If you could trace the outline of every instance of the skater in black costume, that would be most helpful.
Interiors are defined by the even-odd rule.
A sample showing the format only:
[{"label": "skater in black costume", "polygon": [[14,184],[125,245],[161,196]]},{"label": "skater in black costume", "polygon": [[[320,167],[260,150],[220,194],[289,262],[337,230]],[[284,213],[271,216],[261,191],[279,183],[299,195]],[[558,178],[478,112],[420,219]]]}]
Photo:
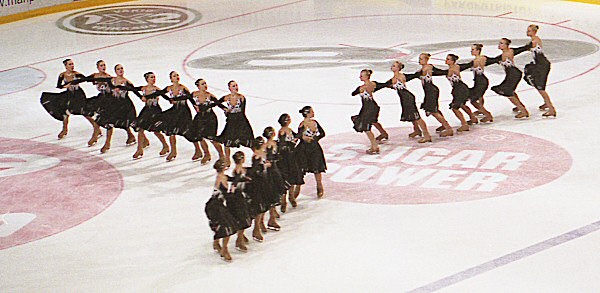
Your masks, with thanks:
[{"label": "skater in black costume", "polygon": [[86,111],[86,96],[83,90],[80,88],[79,83],[85,81],[86,77],[82,74],[74,70],[75,65],[72,59],[67,59],[62,62],[66,70],[59,75],[56,88],[61,89],[65,89],[65,91],[58,93],[43,92],[40,99],[41,104],[50,115],[57,120],[62,121],[62,129],[58,135],[58,140],[62,139],[67,135],[68,131],[69,115],[82,115],[93,125],[93,132],[92,137],[88,143],[90,146],[95,144],[94,138],[101,134],[97,123],[90,116],[88,111]]},{"label": "skater in black costume", "polygon": [[429,53],[421,53],[419,56],[419,64],[423,67],[416,73],[419,73],[424,93],[424,99],[421,107],[425,112],[427,116],[432,115],[443,125],[436,129],[436,132],[440,132],[441,137],[453,136],[453,130],[452,128],[439,110],[439,89],[433,82],[433,75],[444,75],[444,72],[438,72],[439,70],[428,63],[431,56]]},{"label": "skater in black costume", "polygon": [[96,117],[96,122],[101,126],[107,129],[106,139],[104,145],[101,149],[101,153],[105,153],[110,149],[112,136],[114,128],[119,128],[124,129],[127,133],[128,138],[125,145],[131,145],[135,144],[136,140],[131,130],[130,126],[136,118],[136,111],[134,106],[128,95],[128,90],[125,88],[133,88],[133,84],[128,79],[124,77],[124,70],[123,65],[117,64],[114,68],[117,77],[109,78],[96,78],[89,80],[93,82],[106,82],[111,92],[99,101],[98,113]]},{"label": "skater in black costume", "polygon": [[[469,131],[469,124],[478,123],[477,119],[470,109],[466,104],[469,98],[469,88],[462,80],[459,72],[471,66],[469,65],[461,64],[462,66],[455,64],[459,57],[454,54],[448,54],[445,61],[449,68],[445,70],[436,69],[438,73],[444,73],[444,74],[452,86],[452,90],[451,94],[453,97],[452,101],[449,105],[450,108],[461,123],[461,125],[457,130],[457,132]],[[468,123],[459,109],[463,109],[469,116],[471,120]]]},{"label": "skater in black costume", "polygon": [[298,128],[298,134],[301,139],[296,149],[297,161],[303,173],[313,173],[316,181],[317,189],[317,195],[320,200],[324,195],[324,190],[322,182],[322,173],[325,173],[327,167],[323,150],[319,142],[325,136],[325,132],[319,123],[314,118],[315,114],[313,108],[309,106],[305,106],[299,111],[305,119],[300,124]]},{"label": "skater in black costume", "polygon": [[[217,175],[212,195],[205,206],[205,212],[209,221],[209,225],[211,229],[215,234],[213,238],[213,248],[221,257],[225,261],[230,262],[232,258],[228,250],[228,243],[231,236],[241,229],[237,221],[226,206],[226,198],[228,195],[228,177],[224,173],[227,168],[225,165],[224,161],[219,160],[214,164],[214,168],[217,172]],[[222,240],[222,244],[218,243],[221,238]]]},{"label": "skater in black costume", "polygon": [[227,165],[230,166],[230,148],[243,146],[251,148],[254,138],[253,130],[245,114],[247,100],[244,95],[240,94],[237,82],[232,80],[228,82],[228,87],[231,93],[221,98],[225,106],[226,120],[226,124],[222,132],[218,137],[218,139],[225,147],[225,160]]},{"label": "skater in black costume", "polygon": [[389,137],[387,133],[378,122],[378,119],[380,108],[375,100],[374,101],[373,93],[390,85],[386,83],[380,83],[369,80],[373,70],[368,69],[363,69],[360,73],[360,80],[363,81],[363,85],[357,87],[351,94],[353,96],[360,95],[362,105],[359,114],[351,117],[351,119],[354,125],[353,127],[356,132],[365,132],[372,146],[366,150],[366,154],[377,154],[380,152],[378,142],[383,139],[376,139],[371,130],[372,126],[378,125],[382,128],[376,127],[380,131],[380,135],[384,135],[384,139],[388,139]]},{"label": "skater in black costume", "polygon": [[[185,136],[188,131],[192,122],[192,117],[190,109],[187,104],[187,100],[192,100],[191,94],[188,88],[184,85],[180,84],[180,77],[178,73],[173,71],[169,74],[172,84],[163,89],[162,92],[167,94],[168,98],[172,105],[173,106],[159,115],[155,127],[169,137],[171,148],[170,152],[166,159],[167,163],[175,159],[177,155],[177,142],[176,135]],[[202,159],[202,152],[199,143],[194,141],[195,152],[192,158],[192,161],[196,161]]]},{"label": "skater in black costume", "polygon": [[269,197],[270,205],[269,214],[271,215],[267,226],[269,230],[279,231],[280,227],[276,220],[280,216],[276,211],[276,206],[281,205],[282,199],[289,189],[291,185],[286,181],[278,167],[278,163],[280,158],[277,141],[275,140],[277,133],[274,128],[269,126],[264,129],[263,135],[266,139],[265,147],[266,157],[270,165],[267,169],[267,173],[271,186],[271,193]]},{"label": "skater in black costume", "polygon": [[537,89],[539,93],[544,99],[544,104],[538,107],[542,111],[546,110],[548,111],[541,115],[546,118],[551,116],[556,117],[556,110],[548,94],[545,89],[551,66],[550,62],[545,55],[542,48],[542,40],[537,35],[537,31],[539,30],[539,26],[532,24],[527,27],[527,36],[531,38],[531,50],[533,54],[533,61],[525,66],[524,78],[527,83]]},{"label": "skater in black costume", "polygon": [[516,48],[510,48],[511,40],[506,38],[502,38],[499,43],[498,48],[503,51],[501,55],[488,59],[486,64],[491,64],[498,63],[504,68],[506,75],[504,80],[498,85],[491,87],[491,89],[499,95],[506,96],[516,106],[516,110],[519,112],[515,117],[516,119],[529,118],[529,113],[520,100],[518,95],[515,91],[518,84],[522,76],[522,71],[516,67],[514,60],[514,56],[531,49],[531,44]]},{"label": "skater in black costume", "polygon": [[[107,82],[93,82],[93,83],[98,91],[98,95],[87,99],[85,109],[86,115],[91,117],[94,121],[94,123],[97,128],[95,128],[95,132],[88,142],[88,146],[92,146],[96,144],[98,140],[102,135],[102,133],[99,125],[95,122],[100,106],[107,96],[110,96],[111,90],[109,87]],[[112,76],[106,72],[107,67],[105,61],[99,59],[96,63],[96,67],[98,72],[93,73],[86,78],[86,80],[92,80],[96,78],[112,78]]]},{"label": "skater in black costume", "polygon": [[267,169],[270,165],[266,158],[266,154],[264,150],[265,140],[261,137],[257,137],[252,144],[253,153],[252,158],[252,167],[248,170],[247,175],[251,180],[246,189],[250,202],[250,207],[251,215],[254,219],[254,226],[252,235],[254,240],[258,242],[263,242],[264,239],[261,233],[266,233],[267,229],[264,224],[264,214],[270,207],[269,196],[271,193],[271,185],[268,180]]},{"label": "skater in black costume", "polygon": [[203,79],[198,79],[195,83],[198,89],[192,93],[192,103],[197,113],[196,114],[185,136],[188,141],[195,142],[199,142],[204,153],[201,163],[203,165],[208,163],[211,159],[211,157],[206,140],[210,140],[217,151],[219,155],[219,159],[224,159],[223,147],[217,140],[217,134],[218,122],[217,117],[213,110],[215,106],[222,108],[225,108],[217,98],[211,93],[207,91],[207,82]]},{"label": "skater in black costume", "polygon": [[150,145],[149,141],[144,132],[145,131],[152,131],[162,144],[162,148],[159,154],[161,157],[166,155],[169,151],[169,147],[163,134],[159,132],[158,128],[155,126],[158,116],[163,112],[158,102],[160,96],[166,97],[159,87],[155,86],[156,78],[155,74],[151,72],[148,72],[143,75],[148,85],[132,88],[124,88],[131,91],[141,99],[145,104],[144,108],[140,112],[137,118],[132,123],[132,128],[138,132],[138,145],[136,153],[133,155],[133,159],[138,159],[142,157],[144,148],[146,148]]},{"label": "skater in black costume", "polygon": [[289,114],[282,114],[277,121],[282,126],[278,132],[278,147],[280,158],[277,163],[278,167],[282,174],[284,179],[291,185],[288,191],[288,196],[285,193],[282,198],[281,210],[284,214],[287,209],[287,198],[289,196],[289,201],[293,208],[297,207],[296,198],[300,192],[301,186],[305,183],[303,179],[304,175],[297,161],[296,146],[299,140],[298,135],[289,126],[291,123],[291,118]]},{"label": "skater in black costume", "polygon": [[484,99],[483,97],[489,85],[489,81],[484,72],[484,67],[487,66],[487,56],[481,54],[483,46],[482,44],[473,44],[471,47],[471,55],[476,58],[468,64],[473,72],[474,78],[474,83],[473,87],[469,89],[469,99],[471,103],[477,110],[474,114],[480,114],[486,116],[479,121],[481,122],[493,122],[493,116],[484,106]]},{"label": "skater in black costume", "polygon": [[415,96],[406,88],[406,82],[419,77],[420,73],[415,73],[407,75],[404,74],[400,71],[404,68],[404,64],[399,61],[394,61],[391,67],[391,71],[395,74],[387,83],[391,85],[389,86],[396,91],[400,99],[401,111],[402,111],[400,120],[412,122],[414,131],[408,135],[410,139],[421,135],[423,137],[417,141],[420,143],[432,142],[431,136],[428,130],[425,122],[420,115],[416,105]]},{"label": "skater in black costume", "polygon": [[227,208],[237,221],[239,229],[237,232],[236,247],[239,251],[246,252],[248,250],[246,246],[248,240],[244,235],[244,230],[248,228],[252,225],[252,218],[249,205],[249,197],[245,191],[245,187],[249,179],[246,175],[246,170],[243,166],[245,159],[245,153],[238,151],[233,156],[235,167],[229,180],[231,183],[231,190],[226,197]]}]

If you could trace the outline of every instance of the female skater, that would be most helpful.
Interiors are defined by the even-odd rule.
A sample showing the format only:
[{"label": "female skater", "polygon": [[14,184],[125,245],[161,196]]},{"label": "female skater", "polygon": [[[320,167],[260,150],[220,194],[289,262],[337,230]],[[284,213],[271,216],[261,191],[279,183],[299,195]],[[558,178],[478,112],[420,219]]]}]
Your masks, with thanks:
[{"label": "female skater", "polygon": [[[366,152],[368,154],[377,154],[380,152],[378,142],[371,130],[371,126],[378,124],[378,119],[380,108],[375,100],[374,101],[373,93],[389,85],[369,80],[373,70],[363,69],[360,73],[360,79],[364,84],[358,87],[352,92],[352,96],[360,95],[362,104],[359,114],[351,117],[353,122],[355,131],[360,132],[365,132],[370,142],[371,146]],[[388,139],[389,137],[386,131],[382,128],[379,135],[383,135],[383,139]]]},{"label": "female skater", "polygon": [[460,75],[461,67],[455,62],[458,60],[458,56],[454,54],[448,54],[445,61],[449,67],[448,70],[442,70],[447,73],[445,74],[452,87],[452,93],[453,99],[449,106],[455,115],[461,122],[461,127],[457,128],[457,132],[469,131],[469,124],[464,117],[460,110],[461,109],[467,113],[473,123],[477,123],[477,119],[471,111],[466,105],[466,103],[469,97],[469,88],[462,80]]},{"label": "female skater", "polygon": [[214,95],[207,91],[207,82],[203,79],[198,79],[195,83],[198,89],[192,93],[193,106],[197,112],[186,135],[186,139],[192,142],[200,142],[204,155],[201,162],[202,165],[206,164],[212,159],[205,139],[210,140],[217,151],[219,155],[219,159],[225,159],[222,145],[216,141],[217,136],[218,120],[212,108],[216,106],[223,108],[225,107],[218,101]]},{"label": "female skater", "polygon": [[[288,193],[289,201],[293,208],[297,207],[296,198],[300,192],[301,187],[304,183],[303,174],[301,169],[297,161],[296,145],[298,142],[298,136],[289,126],[291,123],[291,117],[287,114],[283,114],[279,117],[278,122],[281,126],[281,127],[278,133],[278,149],[280,154],[280,158],[277,164],[284,178],[291,186]],[[282,196],[281,210],[284,214],[287,209],[286,193]]]},{"label": "female skater", "polygon": [[277,134],[274,128],[269,126],[264,129],[263,136],[267,139],[265,146],[266,157],[270,165],[267,169],[267,174],[271,185],[270,203],[270,210],[269,208],[270,218],[268,224],[268,229],[279,231],[280,227],[276,220],[279,216],[276,211],[276,206],[281,206],[282,198],[287,192],[290,186],[290,185],[284,178],[278,167],[279,155],[279,151],[277,142],[275,138]]},{"label": "female skater", "polygon": [[406,82],[419,76],[419,74],[415,73],[407,76],[400,71],[404,68],[404,64],[398,61],[394,61],[391,67],[391,71],[395,74],[388,82],[394,90],[395,89],[399,97],[402,111],[400,121],[410,121],[413,125],[414,131],[408,135],[411,139],[417,136],[424,136],[417,142],[423,143],[432,141],[431,136],[427,128],[425,121],[421,119],[415,100],[415,96],[406,88]]},{"label": "female skater", "polygon": [[531,43],[518,48],[510,49],[511,40],[506,38],[502,38],[499,43],[498,48],[503,51],[502,54],[493,58],[489,58],[488,62],[489,64],[498,63],[503,66],[506,74],[505,79],[498,85],[492,87],[491,89],[498,94],[504,96],[508,97],[511,102],[515,105],[519,113],[514,117],[518,119],[529,118],[529,113],[520,100],[515,90],[522,76],[522,72],[515,65],[514,60],[514,56],[530,49],[531,47]]},{"label": "female skater", "polygon": [[[217,175],[212,196],[205,205],[205,212],[209,221],[209,225],[211,229],[215,233],[213,243],[213,248],[221,257],[225,261],[230,262],[232,258],[228,250],[228,244],[230,236],[240,230],[238,223],[226,206],[226,198],[228,191],[228,178],[225,174],[226,167],[224,161],[219,160],[214,164],[214,168],[217,172]],[[222,245],[218,244],[220,239],[222,239]]]},{"label": "female skater", "polygon": [[169,147],[163,134],[159,132],[155,124],[157,121],[157,116],[163,111],[158,103],[159,96],[163,95],[159,87],[155,86],[156,78],[155,74],[151,72],[148,72],[143,75],[148,85],[129,89],[141,99],[146,104],[137,117],[132,123],[132,127],[138,132],[138,145],[136,153],[133,155],[133,159],[140,159],[143,155],[143,149],[149,146],[150,144],[148,139],[144,133],[144,131],[152,131],[162,144],[162,148],[159,154],[161,156],[165,156],[169,151]]},{"label": "female skater", "polygon": [[488,57],[481,54],[483,46],[482,44],[473,44],[471,47],[471,55],[475,57],[475,58],[472,62],[468,63],[471,67],[474,77],[474,83],[473,87],[469,89],[469,98],[471,103],[477,110],[474,114],[482,113],[485,117],[481,119],[481,122],[493,122],[493,117],[489,111],[484,106],[483,96],[489,85],[489,81],[484,72],[484,68],[487,65]]},{"label": "female skater", "polygon": [[246,104],[246,99],[244,95],[240,94],[237,82],[232,80],[228,82],[228,87],[231,93],[223,97],[222,100],[226,108],[225,110],[226,116],[226,124],[222,132],[218,137],[218,141],[224,144],[225,148],[225,160],[228,167],[230,164],[230,148],[243,146],[251,148],[254,138],[253,130],[245,114]]},{"label": "female skater", "polygon": [[439,89],[433,82],[434,70],[437,75],[443,75],[444,73],[437,72],[438,70],[428,63],[431,56],[429,53],[421,53],[419,57],[419,63],[422,67],[419,72],[424,92],[424,100],[420,107],[425,111],[427,116],[432,115],[443,125],[435,130],[439,132],[441,137],[453,136],[453,130],[442,114],[439,110],[438,102],[439,96]]},{"label": "female skater", "polygon": [[[124,77],[124,69],[121,64],[117,64],[114,68],[117,77],[111,78],[100,78],[90,79],[94,82],[106,82],[111,90],[111,93],[98,103],[100,103],[96,120],[99,125],[107,129],[107,133],[105,143],[101,149],[101,153],[105,153],[110,149],[112,136],[114,128],[120,128],[126,130],[128,137],[125,145],[131,145],[137,142],[130,128],[131,124],[136,118],[136,113],[135,108],[128,95],[128,91],[124,88],[133,88],[133,84],[128,79]],[[120,88],[117,86],[126,86]]]},{"label": "female skater", "polygon": [[[169,74],[172,84],[163,89],[163,92],[168,94],[170,102],[173,106],[159,115],[158,121],[154,124],[158,129],[168,135],[171,147],[170,152],[166,159],[167,163],[173,160],[177,157],[176,135],[185,136],[189,128],[192,121],[191,112],[186,101],[191,99],[191,94],[188,88],[180,83],[180,77],[178,73],[173,71]],[[202,158],[202,152],[199,143],[194,141],[195,152],[192,158],[193,162]]]},{"label": "female skater", "polygon": [[[92,117],[90,118],[95,119],[98,113],[101,104],[105,101],[107,96],[110,96],[111,89],[109,87],[107,82],[98,82],[94,81],[93,83],[96,87],[99,94],[86,100],[86,105],[85,107],[86,115]],[[98,72],[93,73],[86,78],[88,80],[99,78],[112,78],[112,76],[106,72],[107,67],[105,61],[101,60],[96,61],[96,65]],[[99,138],[102,134],[99,126],[94,120],[94,123],[99,127],[95,130],[97,131],[88,142],[88,146],[92,146],[96,144]]]},{"label": "female skater", "polygon": [[546,118],[551,116],[556,117],[556,110],[548,94],[545,89],[551,65],[550,61],[546,57],[542,48],[542,40],[537,35],[537,33],[539,26],[532,24],[527,27],[527,36],[531,38],[531,50],[533,54],[533,62],[525,66],[525,74],[524,78],[527,83],[537,89],[539,93],[544,99],[544,103],[538,108],[543,111],[546,110],[548,111],[541,115]]},{"label": "female skater", "polygon": [[317,195],[320,200],[324,195],[324,190],[322,182],[322,175],[326,170],[327,168],[323,150],[318,141],[324,137],[325,137],[325,132],[319,123],[313,119],[315,115],[313,108],[309,106],[305,106],[299,111],[305,119],[299,124],[298,132],[301,138],[296,150],[298,163],[303,173],[313,173],[315,177],[317,188]]},{"label": "female skater", "polygon": [[62,129],[58,135],[58,139],[62,139],[67,135],[68,131],[69,115],[82,115],[93,125],[93,133],[88,145],[95,144],[94,138],[101,134],[98,125],[90,116],[86,115],[86,96],[83,90],[79,87],[78,83],[86,80],[84,75],[74,70],[75,66],[72,59],[67,59],[62,62],[66,70],[59,75],[56,88],[61,89],[67,89],[63,92],[59,93],[50,93],[46,92],[42,93],[40,100],[41,104],[50,115],[57,120],[62,121],[63,125]]},{"label": "female skater", "polygon": [[251,179],[246,189],[249,200],[249,203],[251,215],[254,218],[253,239],[258,242],[262,242],[264,240],[262,233],[268,232],[264,224],[264,213],[269,210],[270,204],[269,199],[271,184],[268,183],[268,178],[266,170],[271,164],[266,160],[266,154],[264,151],[265,140],[261,137],[257,137],[252,144],[253,155],[252,156],[252,165],[246,175]]},{"label": "female skater", "polygon": [[[243,252],[247,252],[247,248],[245,244],[247,244],[248,240],[244,235],[244,230],[248,228],[252,225],[252,219],[249,207],[247,194],[245,192],[245,185],[249,180],[246,176],[246,170],[243,166],[245,160],[245,156],[243,152],[238,151],[233,156],[235,167],[229,180],[231,181],[231,192],[226,196],[227,208],[237,221],[239,230],[237,231],[236,248],[237,249]],[[219,161],[223,161],[221,158]]]}]

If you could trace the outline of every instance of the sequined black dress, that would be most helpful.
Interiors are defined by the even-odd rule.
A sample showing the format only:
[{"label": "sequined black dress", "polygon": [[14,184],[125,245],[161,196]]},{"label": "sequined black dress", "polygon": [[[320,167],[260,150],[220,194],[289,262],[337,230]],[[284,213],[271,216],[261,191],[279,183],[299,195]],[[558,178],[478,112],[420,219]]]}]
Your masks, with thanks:
[{"label": "sequined black dress", "polygon": [[251,148],[255,137],[254,136],[253,130],[245,114],[246,104],[246,98],[242,99],[239,99],[237,105],[232,105],[228,102],[224,102],[224,106],[230,111],[226,115],[226,124],[222,132],[216,140],[222,143],[227,147],[238,147],[243,146]]},{"label": "sequined black dress", "polygon": [[217,137],[218,119],[212,108],[216,106],[223,108],[222,101],[218,100],[212,95],[201,104],[196,97],[192,98],[193,104],[198,107],[198,111],[190,125],[185,137],[188,140],[192,142],[199,141],[205,138],[211,140],[215,140]]},{"label": "sequined black dress", "polygon": [[131,126],[137,131],[141,130],[152,131],[159,131],[158,127],[156,127],[156,122],[158,122],[159,117],[162,113],[162,109],[158,103],[158,100],[161,95],[166,98],[167,98],[162,91],[158,90],[151,93],[148,93],[144,90],[140,92],[141,88],[135,88],[133,92],[140,98],[145,98],[145,106],[140,112],[137,118],[133,121]]},{"label": "sequined black dress", "polygon": [[[377,123],[379,115],[380,109],[372,94],[366,91],[360,92],[360,85],[352,92],[352,96],[359,95],[361,98],[362,105],[360,110],[358,114],[350,117],[353,123],[353,127],[356,132],[361,132],[370,131],[373,123]],[[376,86],[373,92],[375,92],[385,87],[390,86],[386,83],[377,83],[376,81]]]},{"label": "sequined black dress", "polygon": [[163,91],[167,93],[168,98],[172,103],[172,107],[164,111],[159,115],[157,117],[157,121],[154,126],[157,129],[169,136],[176,135],[185,136],[189,130],[189,127],[192,121],[192,117],[190,109],[187,104],[187,101],[191,98],[191,94],[185,89],[183,89],[176,95],[166,87]]},{"label": "sequined black dress", "polygon": [[205,211],[206,215],[209,220],[209,225],[212,231],[215,233],[214,240],[224,238],[232,235],[241,229],[238,222],[230,212],[226,206],[227,186],[220,185],[219,187],[214,189],[211,197],[205,205]]},{"label": "sequined black dress", "polygon": [[248,176],[251,180],[246,186],[245,190],[248,197],[249,208],[251,217],[254,217],[259,214],[267,211],[270,207],[269,196],[271,193],[271,186],[268,182],[268,178],[265,165],[266,160],[262,157],[252,156],[252,166],[248,170],[246,176]]},{"label": "sequined black dress", "polygon": [[550,61],[546,57],[541,46],[537,45],[536,47],[532,48],[533,58],[533,62],[532,62],[525,66],[524,79],[528,84],[534,87],[539,90],[545,90],[547,81],[551,66]]},{"label": "sequined black dress", "polygon": [[298,133],[308,137],[312,137],[314,141],[310,142],[301,139],[296,149],[297,161],[299,166],[304,174],[307,173],[324,173],[327,168],[324,153],[319,141],[321,139],[325,136],[325,132],[318,122],[315,121],[317,125],[317,129],[314,133],[310,128],[303,126],[299,127]]},{"label": "sequined black dress", "polygon": [[246,175],[243,173],[238,173],[234,171],[232,177],[228,177],[230,182],[231,180],[232,192],[227,193],[225,197],[226,201],[226,206],[229,211],[234,217],[238,223],[239,229],[245,229],[251,226],[253,217],[251,216],[249,204],[249,198],[245,191],[246,183],[248,181]]},{"label": "sequined black dress", "polygon": [[129,97],[127,89],[133,88],[132,83],[125,83],[116,85],[112,83],[112,78],[99,78],[95,81],[106,82],[110,89],[110,93],[103,97],[99,104],[98,112],[96,116],[96,121],[99,125],[108,129],[115,128],[128,129],[136,118],[136,111],[134,105]]},{"label": "sequined black dress", "polygon": [[[488,59],[489,64],[498,63],[504,68],[506,74],[504,80],[498,85],[491,87],[492,91],[496,92],[497,94],[502,96],[511,97],[515,95],[515,91],[520,81],[522,76],[522,72],[514,63],[511,59],[507,59],[501,62],[501,55],[493,58]],[[527,50],[532,46],[529,44],[525,45],[525,46],[513,49],[514,56]]]},{"label": "sequined black dress", "polygon": [[[391,86],[397,93],[400,99],[401,111],[401,116],[400,121],[415,121],[421,119],[416,103],[416,99],[414,95],[407,89],[406,85],[399,80],[396,81],[396,83],[392,84],[392,78],[388,82]],[[406,76],[406,82],[418,77],[420,74],[416,73],[404,75]]]},{"label": "sequined black dress", "polygon": [[277,160],[277,165],[283,176],[286,181],[292,185],[302,185],[305,183],[303,179],[304,175],[298,163],[297,159],[296,144],[295,140],[298,136],[293,131],[291,136],[286,135],[285,133],[279,136],[278,143],[278,148],[280,156],[279,162]]},{"label": "sequined black dress", "polygon": [[[69,114],[78,115],[84,115],[88,114],[85,110],[86,102],[86,96],[84,92],[77,83],[85,80],[85,76],[79,73],[75,73],[74,77],[70,85],[67,86],[65,91],[58,93],[43,92],[40,99],[40,102],[46,111],[54,118],[62,122]],[[59,75],[56,88],[63,89],[68,82],[64,79],[64,73]]]}]

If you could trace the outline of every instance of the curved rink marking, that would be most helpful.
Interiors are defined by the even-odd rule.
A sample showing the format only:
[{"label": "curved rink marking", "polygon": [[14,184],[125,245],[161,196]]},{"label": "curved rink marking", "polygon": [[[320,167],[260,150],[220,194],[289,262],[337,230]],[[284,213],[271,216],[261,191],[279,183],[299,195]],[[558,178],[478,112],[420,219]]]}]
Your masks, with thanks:
[{"label": "curved rink marking", "polygon": [[[588,33],[578,29],[568,27],[560,24],[522,18],[502,16],[501,17],[484,15],[468,14],[443,13],[433,14],[395,13],[390,14],[380,14],[336,17],[299,21],[269,26],[250,30],[242,32],[219,38],[204,44],[188,54],[182,64],[185,74],[193,80],[196,78],[189,72],[187,64],[195,53],[203,49],[216,43],[232,38],[255,32],[282,27],[309,23],[361,18],[400,16],[448,16],[469,17],[497,19],[512,20],[520,22],[534,23],[546,25],[568,30],[585,36],[600,44],[600,39]],[[598,63],[578,74],[548,83],[547,86],[559,84],[580,77],[593,71],[600,67],[600,61]],[[246,94],[246,96],[259,99],[278,102],[278,101],[289,102],[290,99],[283,100],[275,98],[271,98],[257,95]],[[339,105],[340,103],[323,102],[319,101],[309,101],[313,104],[334,104]],[[222,88],[210,86],[212,89],[223,92],[228,92],[228,90]],[[515,92],[522,92],[534,90],[534,88],[526,88]],[[496,96],[495,94],[485,96]],[[380,105],[387,105],[385,102]],[[441,102],[447,100],[440,99]],[[298,99],[292,99],[294,102]],[[354,104],[346,104],[349,105],[356,105]]]},{"label": "curved rink marking", "polygon": [[0,138],[0,175],[7,175],[0,177],[0,214],[10,213],[4,216],[4,221],[9,222],[0,226],[0,230],[11,228],[11,220],[19,215],[33,215],[33,219],[22,227],[6,236],[0,238],[0,250],[38,240],[64,231],[83,223],[101,213],[113,203],[123,190],[123,180],[121,174],[109,163],[101,159],[70,148],[28,140],[8,138]]}]

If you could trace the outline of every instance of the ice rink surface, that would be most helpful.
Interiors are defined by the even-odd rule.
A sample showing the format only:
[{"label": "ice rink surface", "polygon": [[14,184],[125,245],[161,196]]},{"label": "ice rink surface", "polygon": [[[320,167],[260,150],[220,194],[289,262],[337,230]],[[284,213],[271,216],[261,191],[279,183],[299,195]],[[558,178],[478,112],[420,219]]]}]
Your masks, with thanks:
[{"label": "ice rink surface", "polygon": [[[600,195],[600,141],[598,127],[600,6],[564,1],[517,1],[511,2],[446,0],[432,1],[136,1],[47,15],[2,25],[0,57],[0,292],[579,292],[600,292]],[[230,241],[233,263],[224,263],[212,249],[212,235],[203,207],[211,195],[215,174],[211,166],[191,161],[194,146],[179,136],[177,160],[168,163],[158,155],[160,144],[153,136],[142,160],[131,160],[136,147],[125,146],[125,132],[116,130],[110,152],[100,155],[103,138],[97,146],[86,147],[92,128],[81,116],[72,116],[67,138],[56,140],[61,124],[46,113],[38,101],[42,92],[58,92],[55,85],[64,58],[73,58],[77,70],[87,75],[95,71],[95,61],[105,59],[112,75],[115,63],[123,64],[126,77],[137,85],[144,85],[144,72],[155,71],[160,88],[169,84],[169,71],[177,71],[191,90],[197,78],[205,78],[216,97],[226,94],[228,80],[236,80],[248,100],[247,115],[257,136],[268,125],[276,126],[280,113],[291,113],[294,126],[302,120],[297,110],[311,104],[328,136],[321,141],[330,167],[324,178],[326,198],[317,201],[313,177],[308,174],[296,209],[289,208],[280,220],[282,231],[266,233],[264,243],[251,242],[248,253],[237,252]],[[374,95],[381,106],[380,121],[392,135],[378,156],[363,155],[369,143],[365,135],[354,132],[350,118],[360,109],[360,98],[349,95],[361,83],[357,76],[362,68],[374,69],[373,80],[385,81],[393,76],[389,68],[393,60],[402,60],[407,73],[417,70],[418,53],[429,51],[440,68],[447,53],[460,55],[459,63],[471,60],[469,46],[475,42],[484,44],[483,54],[496,57],[498,39],[508,37],[516,47],[527,43],[526,28],[531,23],[539,24],[545,52],[552,63],[547,89],[557,109],[557,118],[542,118],[537,106],[543,102],[541,96],[522,80],[517,91],[532,115],[528,120],[514,120],[509,101],[488,89],[485,106],[494,114],[495,123],[472,126],[471,131],[421,145],[406,136],[412,129],[410,123],[399,121],[400,111],[397,93],[384,89]],[[433,80],[440,89],[440,108],[453,127],[461,125],[446,105],[451,101],[449,82],[441,76]],[[499,83],[505,74],[498,64],[485,68],[491,86]],[[421,103],[424,92],[417,80],[407,85]],[[520,68],[532,60],[529,52],[514,59]],[[440,125],[432,117],[425,118],[431,132]],[[472,73],[465,70],[461,78],[472,86]],[[84,84],[88,98],[96,94],[93,85]],[[138,111],[144,104],[131,94]],[[225,116],[218,112],[220,129]]]}]

